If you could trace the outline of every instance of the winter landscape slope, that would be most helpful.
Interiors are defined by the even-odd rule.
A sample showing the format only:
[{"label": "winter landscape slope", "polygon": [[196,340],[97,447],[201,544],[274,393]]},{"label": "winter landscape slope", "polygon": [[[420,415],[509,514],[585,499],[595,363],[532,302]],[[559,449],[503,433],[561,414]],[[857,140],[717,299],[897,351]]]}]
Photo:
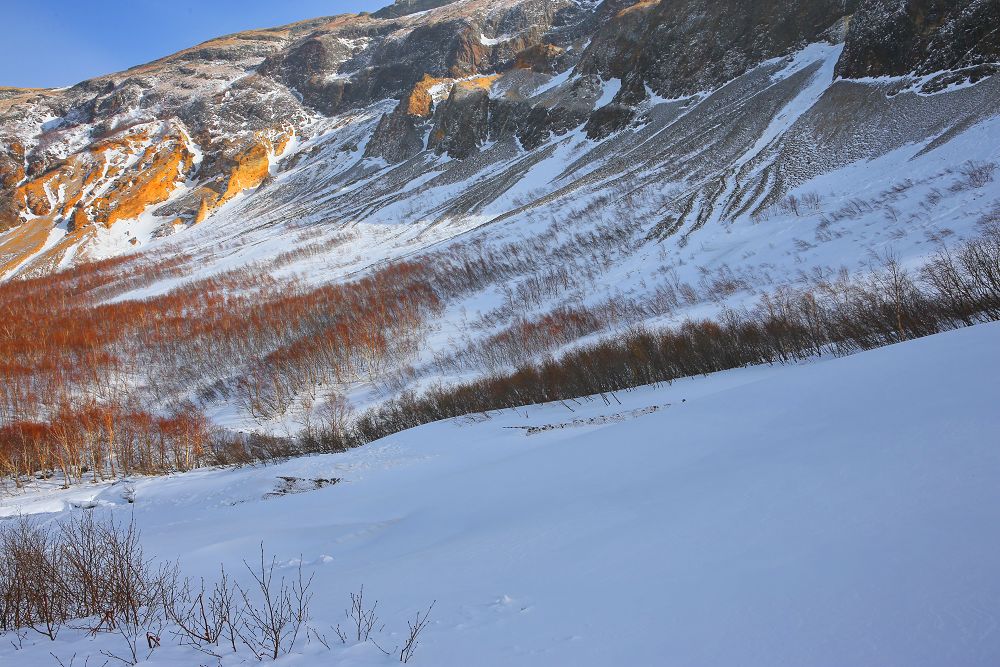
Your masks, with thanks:
[{"label": "winter landscape slope", "polygon": [[[996,628],[1000,582],[996,574],[1000,416],[996,406],[995,373],[1000,364],[1000,325],[986,324],[850,356],[791,367],[753,367],[620,394],[622,406],[593,399],[573,405],[528,406],[482,419],[434,423],[343,454],[309,457],[260,468],[203,471],[134,481],[134,506],[124,502],[122,482],[0,499],[2,514],[26,513],[47,521],[90,506],[99,516],[134,513],[149,550],[161,558],[179,557],[186,573],[213,577],[221,560],[243,581],[239,560],[252,557],[261,539],[289,575],[299,560],[316,576],[315,627],[324,632],[342,620],[348,594],[363,584],[388,625],[376,640],[388,648],[400,643],[404,619],[437,600],[413,664],[436,665],[909,665],[994,665],[1000,650]],[[19,651],[6,641],[0,649],[5,664],[51,665],[50,650],[62,660],[124,650],[118,635],[64,630],[57,643],[30,637]],[[327,649],[314,639],[276,664],[388,665],[394,663],[369,642]],[[144,665],[217,664],[194,649],[165,645]],[[340,478],[342,482],[317,490],[273,497],[291,479]],[[238,664],[242,658],[226,654],[218,664]],[[528,435],[527,427],[556,426]]]},{"label": "winter landscape slope", "polygon": [[[223,37],[149,64],[59,90],[4,91],[0,104],[0,272],[7,280],[46,275],[96,259],[123,256],[170,267],[140,281],[124,276],[107,296],[67,295],[119,303],[211,291],[208,282],[242,274],[241,292],[250,302],[358,279],[403,259],[444,267],[450,260],[481,265],[491,277],[447,295],[409,343],[384,363],[310,381],[258,410],[238,388],[260,355],[269,361],[288,348],[278,341],[223,370],[197,365],[178,378],[130,377],[141,404],[162,409],[189,399],[226,427],[288,435],[300,431],[312,405],[339,394],[361,409],[402,391],[513,368],[516,363],[629,328],[676,323],[755,303],[760,295],[789,285],[803,287],[859,271],[892,255],[911,268],[941,246],[973,237],[1000,214],[1000,78],[996,77],[996,2],[764,1],[751,13],[735,2],[576,2],[572,0],[463,1],[450,3],[399,3],[373,14],[344,15]],[[483,344],[568,309],[602,313],[580,333],[549,336],[547,344],[485,362],[472,359]],[[154,369],[166,353],[149,348],[144,366]]]},{"label": "winter landscape slope", "polygon": [[[261,544],[278,559],[278,576],[315,573],[311,619],[279,664],[393,664],[413,616],[436,600],[413,665],[994,665],[1000,657],[996,555],[1000,342],[1000,5],[997,0],[649,0],[401,0],[377,12],[334,16],[221,37],[157,61],[62,89],[0,89],[0,535],[25,515],[45,527],[73,517],[135,517],[148,555],[179,562],[184,575],[215,577],[220,563],[244,587]],[[124,632],[87,631],[92,618],[65,624],[54,643],[21,625],[0,638],[0,659],[18,665],[129,663]],[[168,625],[140,629],[162,634],[144,665],[231,665],[257,661],[244,641],[234,651],[184,646]],[[386,625],[368,641],[339,642],[334,630],[361,584]],[[594,382],[570,385],[573,359]],[[658,386],[637,384],[723,370]]]}]

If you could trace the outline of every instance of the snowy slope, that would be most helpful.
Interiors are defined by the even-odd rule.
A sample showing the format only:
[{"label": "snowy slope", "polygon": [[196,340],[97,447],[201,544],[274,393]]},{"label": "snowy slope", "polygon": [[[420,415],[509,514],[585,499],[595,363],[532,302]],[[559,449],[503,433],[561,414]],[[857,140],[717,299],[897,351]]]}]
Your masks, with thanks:
[{"label": "snowy slope", "polygon": [[[315,625],[323,629],[341,620],[348,593],[363,583],[388,624],[379,642],[396,645],[405,619],[436,598],[431,626],[411,665],[995,665],[1000,657],[1000,577],[996,569],[1000,515],[1000,422],[995,381],[1000,364],[1000,324],[987,324],[843,358],[792,367],[743,369],[635,391],[608,407],[601,401],[531,407],[482,419],[431,424],[341,455],[310,457],[261,468],[204,471],[136,482],[135,514],[148,549],[162,558],[180,557],[186,573],[211,575],[221,560],[234,572],[262,541],[285,564],[300,557],[316,575]],[[100,512],[127,512],[119,485],[30,494],[0,501],[0,514],[39,513],[57,517],[71,501],[97,500]],[[21,652],[0,641],[2,664],[52,665],[50,651],[78,662],[114,645],[115,636],[64,632],[57,644],[30,638]],[[335,647],[333,656],[315,641],[280,665],[391,664],[373,646]],[[262,499],[279,485],[279,476],[342,478],[342,483],[307,493]],[[149,665],[215,664],[214,659],[171,646],[155,653]],[[565,425],[528,435],[525,426]]]},{"label": "snowy slope", "polygon": [[[41,217],[0,234],[0,281],[126,253],[177,268],[140,281],[123,280],[114,301],[138,301],[180,290],[198,294],[227,273],[254,277],[273,301],[299,289],[348,283],[402,259],[440,266],[442,260],[488,265],[493,279],[466,292],[437,290],[444,306],[407,353],[394,356],[381,375],[332,373],[328,361],[314,362],[325,383],[296,385],[267,416],[248,409],[238,387],[251,367],[290,340],[220,368],[194,370],[182,381],[160,367],[158,350],[115,349],[124,358],[146,354],[151,360],[133,381],[136,401],[161,414],[187,399],[225,428],[295,437],[324,400],[344,396],[358,413],[404,391],[507,371],[516,363],[638,326],[657,328],[757,304],[762,296],[792,284],[803,289],[848,273],[865,273],[887,255],[914,269],[945,243],[954,248],[1000,217],[1000,77],[984,76],[972,84],[918,93],[915,75],[845,78],[836,70],[848,48],[845,35],[826,31],[755,57],[724,75],[704,80],[679,97],[637,79],[588,68],[577,56],[561,57],[538,71],[513,66],[502,50],[528,46],[508,37],[521,33],[502,20],[471,34],[504,62],[458,78],[435,69],[436,61],[414,45],[414,83],[320,112],[290,93],[332,75],[356,73],[352,26],[395,26],[410,35],[437,25],[443,32],[427,42],[446,46],[456,17],[507,15],[526,25],[549,26],[554,14],[518,8],[567,5],[566,0],[506,0],[494,8],[483,0],[468,1],[394,19],[363,16],[300,25],[270,36],[245,36],[229,46],[244,62],[222,102],[194,109],[219,141],[207,145],[189,117],[169,122],[176,152],[185,162],[166,198],[110,225],[46,226]],[[599,322],[576,338],[524,351],[525,358],[485,362],[473,352],[489,340],[564,309],[600,312]],[[583,21],[591,3],[568,3],[582,22],[568,32],[563,24],[532,36],[593,54],[619,41],[585,39],[600,23]],[[192,107],[188,69],[162,61],[176,79],[179,109]],[[123,166],[142,164],[138,153],[165,143],[137,134],[132,151],[113,152]],[[329,62],[287,57],[317,44],[330,42]],[[236,180],[239,186],[203,210],[206,182],[217,189]],[[51,141],[81,141],[93,119],[60,131]],[[266,112],[279,124],[248,128],[232,121]],[[185,55],[214,72],[211,51]],[[370,57],[380,53],[388,33],[363,48]],[[429,107],[417,117],[406,109],[424,96]],[[637,3],[635,11],[653,10],[659,3]],[[667,15],[647,22],[675,25]],[[133,85],[113,78],[121,93]],[[247,75],[257,58],[268,62]],[[324,74],[304,77],[316,65]],[[650,40],[665,49],[672,40]]]},{"label": "snowy slope", "polygon": [[[736,308],[757,303],[761,294],[787,284],[803,285],[835,276],[842,269],[863,274],[876,257],[891,253],[913,268],[944,243],[953,244],[977,236],[981,221],[1000,212],[1000,178],[992,178],[980,187],[963,187],[965,164],[1000,165],[1000,117],[973,126],[932,150],[930,141],[908,144],[870,161],[854,162],[800,184],[790,192],[804,202],[812,195],[818,203],[792,212],[776,204],[756,218],[747,214],[734,221],[711,220],[687,238],[678,234],[659,241],[647,237],[662,199],[636,197],[628,207],[608,205],[589,210],[590,198],[560,197],[537,209],[471,229],[457,223],[437,225],[431,217],[399,225],[392,207],[372,214],[370,222],[308,227],[333,237],[346,231],[352,236],[319,253],[282,266],[279,275],[310,284],[346,281],[384,260],[418,256],[423,249],[482,248],[503,254],[508,247],[547,245],[540,266],[454,302],[433,325],[415,365],[419,381],[446,380],[431,359],[462,351],[522,317],[531,319],[565,305],[597,308],[608,302],[650,304],[660,288],[687,288],[692,297],[666,313],[645,320],[647,326],[676,325],[688,318],[714,317],[722,304]],[[162,252],[192,252],[197,258],[190,277],[167,279],[122,297],[136,299],[164,293],[191,278],[200,278],[262,262],[294,246],[302,229],[293,217],[247,230],[244,221],[254,214],[249,196],[212,221],[164,243]],[[575,151],[593,144],[581,133],[575,133],[566,147],[538,165],[523,181],[553,189]],[[280,434],[298,431],[295,413],[279,424],[256,422],[231,402],[206,407],[219,424],[247,430],[269,429]],[[565,266],[573,277],[565,287],[536,300],[515,299],[513,312],[498,316],[509,295]],[[630,224],[631,239],[597,260],[575,239]],[[338,388],[361,410],[385,397],[363,382]],[[723,300],[712,294],[712,284],[730,281],[737,287]],[[802,113],[800,96],[786,107],[789,121]],[[754,162],[762,150],[755,144],[739,158]],[[434,200],[456,195],[448,185],[426,191],[444,190]],[[463,369],[471,375],[495,370],[472,367]],[[600,185],[589,197],[600,198],[606,190]],[[285,177],[289,184],[302,176],[294,171]],[[568,260],[561,251],[584,252]],[[493,326],[483,327],[483,317],[493,317]],[[802,54],[807,63],[814,47]]]}]

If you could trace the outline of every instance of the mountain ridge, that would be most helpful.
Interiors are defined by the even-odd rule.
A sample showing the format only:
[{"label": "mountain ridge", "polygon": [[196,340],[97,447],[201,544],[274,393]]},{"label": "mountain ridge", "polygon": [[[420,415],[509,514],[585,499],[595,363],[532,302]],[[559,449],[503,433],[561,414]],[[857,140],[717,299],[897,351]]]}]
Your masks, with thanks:
[{"label": "mountain ridge", "polygon": [[[815,0],[793,3],[765,2],[747,13],[731,3],[544,0],[461,0],[447,3],[397,3],[377,12],[339,15],[225,35],[146,64],[57,90],[11,92],[0,104],[0,231],[0,276],[31,275],[143,247],[219,217],[234,199],[259,199],[250,209],[275,210],[299,190],[286,175],[340,163],[339,172],[312,186],[330,193],[293,215],[323,217],[351,226],[396,201],[421,209],[410,183],[470,183],[448,206],[421,210],[428,223],[468,226],[581,127],[590,141],[585,162],[604,162],[600,170],[568,184],[553,184],[534,203],[497,212],[499,221],[542,206],[561,193],[586,191],[615,169],[619,185],[637,179],[640,192],[658,180],[669,189],[682,186],[649,234],[656,239],[679,232],[684,239],[709,221],[760,215],[800,181],[860,158],[870,159],[904,143],[952,133],[999,112],[991,59],[1000,38],[985,27],[998,8],[995,1],[897,3]],[[753,146],[733,118],[764,132],[767,125],[750,117],[777,112],[764,101],[780,91],[767,82],[782,71],[776,60],[816,43],[844,44],[821,94],[796,126],[753,159],[738,157]],[[625,149],[641,136],[658,160],[645,160],[650,176],[638,178]],[[686,142],[656,137],[657,118],[689,135]],[[332,159],[322,147],[333,141],[353,160]],[[375,186],[360,196],[346,185],[367,179]],[[915,120],[902,135],[894,120],[901,116]],[[942,42],[962,57],[941,60]],[[712,127],[724,127],[728,138],[705,134]],[[803,140],[822,160],[802,154]],[[751,109],[739,95],[764,103]],[[727,186],[726,170],[741,172]]]}]

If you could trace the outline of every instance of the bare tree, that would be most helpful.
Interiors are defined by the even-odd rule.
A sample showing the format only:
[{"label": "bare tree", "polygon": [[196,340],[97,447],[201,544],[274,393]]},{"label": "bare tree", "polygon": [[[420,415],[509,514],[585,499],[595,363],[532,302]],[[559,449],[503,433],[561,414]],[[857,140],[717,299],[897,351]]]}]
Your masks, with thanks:
[{"label": "bare tree", "polygon": [[[290,581],[283,577],[275,581],[276,560],[273,556],[269,564],[265,560],[263,544],[261,544],[260,565],[252,567],[245,560],[244,562],[255,583],[251,591],[237,587],[243,607],[242,621],[235,633],[259,660],[267,657],[273,659],[291,651],[303,626],[309,620],[309,605],[312,595],[309,590],[313,577],[304,578],[300,558],[296,578]],[[259,600],[254,600],[254,594],[259,594]]]},{"label": "bare tree", "polygon": [[[378,620],[376,613],[378,603],[377,599],[370,609],[365,609],[364,598],[364,586],[362,585],[358,593],[350,593],[351,605],[350,610],[345,610],[345,614],[354,630],[355,639],[359,642],[367,641]],[[342,641],[346,643],[346,633],[342,631],[339,624],[335,630]],[[381,626],[379,631],[385,627]]]},{"label": "bare tree", "polygon": [[400,652],[400,662],[404,663],[408,663],[414,653],[419,642],[419,637],[427,625],[431,611],[436,603],[435,599],[424,613],[418,611],[413,622],[408,621],[409,632],[407,639]]}]

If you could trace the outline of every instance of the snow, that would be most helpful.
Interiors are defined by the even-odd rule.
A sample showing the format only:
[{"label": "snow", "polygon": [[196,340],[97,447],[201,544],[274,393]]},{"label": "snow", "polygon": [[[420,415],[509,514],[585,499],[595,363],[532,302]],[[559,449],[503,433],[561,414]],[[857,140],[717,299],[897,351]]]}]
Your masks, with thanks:
[{"label": "snow", "polygon": [[[148,551],[165,558],[180,557],[186,574],[211,575],[222,560],[235,573],[263,542],[281,563],[315,572],[314,624],[321,629],[341,620],[348,593],[363,584],[387,625],[378,641],[395,646],[406,619],[436,599],[432,621],[411,665],[550,665],[994,665],[1000,652],[1000,633],[996,633],[1000,580],[996,566],[1000,512],[1000,424],[995,379],[1000,363],[1000,324],[986,324],[843,358],[792,366],[741,369],[622,394],[609,406],[599,400],[524,408],[479,418],[430,424],[343,454],[303,458],[265,467],[213,470],[134,481],[136,504],[125,504],[122,484],[34,491],[0,500],[0,514],[31,513],[43,518],[96,503],[95,513],[134,511]],[[118,647],[116,636],[64,630],[57,644],[29,636],[22,650],[0,640],[2,664],[52,665],[50,653],[78,661]],[[390,665],[372,646],[335,647],[333,657],[314,640],[279,665]],[[313,491],[263,499],[280,485],[279,476],[341,478],[342,482]],[[167,643],[144,665],[203,665],[206,657]],[[524,426],[564,425],[525,436]],[[238,664],[241,658],[226,655],[221,664]]]},{"label": "snow", "polygon": [[820,68],[812,76],[809,82],[774,118],[752,148],[734,164],[737,169],[755,157],[772,142],[794,125],[801,116],[814,106],[828,88],[833,79],[836,66],[845,45],[811,44],[794,55],[790,64],[781,72],[774,76],[774,80],[781,80],[815,63],[820,63]]},{"label": "snow", "polygon": [[856,84],[867,84],[887,88],[903,85],[900,91],[907,90],[921,96],[933,96],[973,87],[988,79],[988,77],[978,79],[974,82],[970,79],[961,79],[932,92],[922,92],[923,86],[942,76],[953,76],[963,72],[973,73],[982,64],[976,64],[958,68],[938,70],[918,76],[914,74],[872,76],[847,79],[840,77],[836,80],[849,81]]},{"label": "snow", "polygon": [[493,46],[510,41],[516,38],[518,35],[502,34],[494,38],[490,38],[481,33],[479,36],[480,43],[486,46]]},{"label": "snow", "polygon": [[[437,178],[457,163],[446,156],[428,156],[420,168],[411,171],[364,156],[366,142],[381,114],[392,110],[397,102],[390,100],[375,108],[336,118],[318,120],[272,164],[276,182],[262,192],[242,194],[214,212],[210,222],[161,239],[154,233],[164,221],[145,217],[102,236],[91,256],[108,256],[134,247],[159,253],[184,252],[196,258],[185,277],[174,276],[116,298],[147,298],[193,280],[233,269],[269,270],[279,279],[295,278],[304,286],[347,280],[377,265],[463,239],[494,249],[543,237],[557,221],[573,221],[552,237],[552,247],[571,244],[571,235],[623,220],[643,220],[647,228],[667,212],[664,204],[699,185],[665,179],[664,164],[642,166],[646,153],[657,149],[659,138],[632,148],[638,170],[621,179],[620,166],[582,188],[586,173],[598,177],[608,158],[580,127],[554,136],[530,155],[517,151],[478,171],[469,169],[454,180]],[[492,370],[469,366],[444,377],[432,361],[508,326],[517,317],[535,317],[560,306],[598,306],[610,300],[646,302],[662,286],[694,288],[694,300],[641,322],[648,327],[675,325],[687,318],[714,317],[722,306],[737,308],[756,304],[760,294],[786,284],[803,284],[837,275],[838,270],[866,271],[875,253],[893,252],[905,266],[914,266],[937,249],[941,238],[952,244],[975,235],[978,222],[1000,205],[1000,183],[994,181],[977,188],[958,187],[964,161],[1000,162],[999,120],[993,117],[965,129],[929,151],[929,137],[810,178],[788,191],[800,199],[816,198],[817,202],[794,213],[776,205],[759,215],[744,214],[733,220],[721,204],[740,182],[773,163],[767,156],[814,112],[816,100],[828,92],[841,46],[818,44],[764,65],[773,86],[800,72],[794,92],[733,159],[730,171],[706,174],[724,181],[710,220],[682,246],[679,234],[660,243],[626,243],[595,273],[483,329],[481,317],[506,303],[501,284],[455,300],[432,326],[418,356],[405,362],[417,371],[408,389],[416,389],[433,380],[454,381]],[[281,423],[257,423],[232,399],[219,398],[203,406],[217,424],[294,434],[301,426],[293,409]],[[351,239],[271,270],[267,262],[300,242],[299,234],[306,228],[329,239],[348,231]],[[519,176],[466,214],[442,217],[450,203],[508,172]],[[712,103],[712,96],[698,95],[682,100],[650,99],[650,107],[665,103],[680,106],[656,132],[667,137],[683,129],[678,121]],[[361,381],[322,389],[348,394],[359,411],[386,398],[373,384]],[[719,300],[703,285],[722,272],[730,272],[741,285],[737,292]],[[635,186],[638,181],[647,184],[627,199],[588,210],[588,204]],[[544,89],[566,84],[574,72],[570,69],[549,80]],[[868,208],[838,219],[837,212],[858,200]],[[607,335],[639,321],[612,322],[595,336]],[[611,99],[620,82],[616,78],[603,83],[602,98]],[[368,188],[378,192],[388,180],[393,185],[359,204]],[[535,277],[526,273],[509,280],[508,288]],[[311,157],[296,164],[292,157],[308,151]],[[634,130],[604,140],[617,142]],[[191,182],[175,191],[182,196]]]},{"label": "snow", "polygon": [[450,80],[446,80],[446,81],[434,84],[429,87],[427,91],[433,102],[436,104],[448,97],[453,86],[454,82]]},{"label": "snow", "polygon": [[543,93],[554,89],[570,80],[575,72],[575,68],[570,68],[562,72],[554,75],[548,81],[536,89],[532,93],[535,97]]},{"label": "snow", "polygon": [[[756,158],[796,123],[800,117],[811,109],[823,95],[834,78],[834,70],[845,45],[812,44],[793,55],[786,67],[772,78],[777,82],[815,63],[820,66],[807,83],[784,107],[771,121],[752,147],[734,162],[731,176],[727,177],[724,199],[738,186],[736,174],[747,164]],[[723,212],[718,210],[710,224],[719,222]],[[761,194],[761,198],[766,196],[766,192]]]},{"label": "snow", "polygon": [[605,106],[611,102],[620,90],[622,84],[621,79],[613,78],[603,84],[603,88],[602,95],[595,104],[595,108],[600,108]]}]

